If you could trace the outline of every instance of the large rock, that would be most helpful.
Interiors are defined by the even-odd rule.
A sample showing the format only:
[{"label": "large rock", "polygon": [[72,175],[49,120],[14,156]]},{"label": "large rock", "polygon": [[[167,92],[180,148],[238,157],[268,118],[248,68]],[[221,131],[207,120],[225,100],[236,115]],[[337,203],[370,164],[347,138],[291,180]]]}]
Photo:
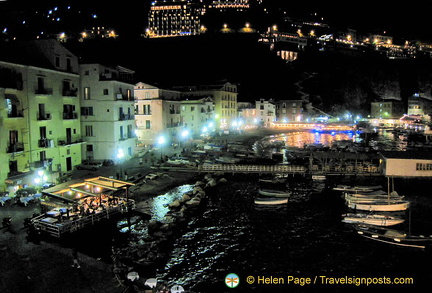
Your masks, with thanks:
[{"label": "large rock", "polygon": [[176,200],[174,201],[169,204],[169,208],[176,208],[180,207],[181,204],[180,201]]}]

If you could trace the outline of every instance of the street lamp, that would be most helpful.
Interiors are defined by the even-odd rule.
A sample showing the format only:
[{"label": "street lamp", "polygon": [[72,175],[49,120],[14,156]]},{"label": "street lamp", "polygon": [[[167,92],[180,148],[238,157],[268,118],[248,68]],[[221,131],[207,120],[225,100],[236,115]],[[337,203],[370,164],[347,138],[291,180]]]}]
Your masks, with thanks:
[{"label": "street lamp", "polygon": [[117,152],[117,156],[116,154],[119,164],[120,168],[119,173],[119,177],[122,178],[122,160],[124,156],[124,153],[122,149],[118,149]]},{"label": "street lamp", "polygon": [[161,163],[163,159],[162,158],[162,148],[165,143],[165,138],[164,136],[160,136],[158,139],[158,145],[160,146],[161,150]]}]

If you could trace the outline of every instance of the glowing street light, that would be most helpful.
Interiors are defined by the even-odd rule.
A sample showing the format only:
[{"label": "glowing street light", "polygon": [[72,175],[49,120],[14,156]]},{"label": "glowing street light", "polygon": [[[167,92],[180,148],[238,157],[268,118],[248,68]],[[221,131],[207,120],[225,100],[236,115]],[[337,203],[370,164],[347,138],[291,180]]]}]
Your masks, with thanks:
[{"label": "glowing street light", "polygon": [[164,136],[160,136],[158,139],[158,145],[160,146],[161,150],[161,163],[163,159],[162,156],[162,148],[166,141]]}]

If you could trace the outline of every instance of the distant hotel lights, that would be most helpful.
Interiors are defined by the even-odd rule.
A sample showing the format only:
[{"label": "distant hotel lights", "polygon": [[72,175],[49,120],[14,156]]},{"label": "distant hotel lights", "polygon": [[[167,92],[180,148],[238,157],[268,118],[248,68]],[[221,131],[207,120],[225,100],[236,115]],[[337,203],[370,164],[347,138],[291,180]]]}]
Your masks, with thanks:
[{"label": "distant hotel lights", "polygon": [[[194,0],[179,0],[175,1],[165,1],[163,2],[153,1],[149,11],[148,20],[148,27],[145,32],[145,37],[155,38],[166,37],[185,36],[198,35],[206,32],[207,28],[202,23],[202,17],[206,12],[206,8],[211,9],[216,9],[222,11],[232,10],[241,11],[249,9],[249,0],[233,0],[229,1],[223,0],[213,1],[207,6],[202,3],[202,1]],[[255,31],[250,28],[250,23],[240,31],[245,32],[250,32]],[[233,32],[227,27],[223,27],[224,32]]]}]

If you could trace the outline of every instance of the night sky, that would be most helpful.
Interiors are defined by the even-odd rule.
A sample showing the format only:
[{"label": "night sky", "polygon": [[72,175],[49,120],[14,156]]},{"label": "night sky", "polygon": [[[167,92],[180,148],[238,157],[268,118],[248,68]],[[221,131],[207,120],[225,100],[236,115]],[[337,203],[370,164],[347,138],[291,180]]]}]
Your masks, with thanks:
[{"label": "night sky", "polygon": [[[285,11],[288,16],[304,16],[316,12],[323,17],[331,25],[337,27],[350,27],[361,31],[386,32],[390,35],[404,39],[419,39],[427,41],[432,39],[428,24],[430,15],[427,3],[432,1],[412,1],[401,4],[380,0],[349,1],[343,2],[337,1],[320,1],[316,0],[306,1],[262,0],[270,12]],[[36,1],[9,0],[0,2],[0,25],[4,26],[5,19],[11,14],[11,10],[27,8],[29,11],[56,6],[78,5],[84,10],[93,11],[100,14],[101,18],[110,20],[112,26],[116,26],[128,34],[139,34],[146,25],[147,21],[147,13],[151,0],[137,1],[129,0],[113,1],[102,4],[98,2],[78,0],[73,1],[45,0]]]}]

